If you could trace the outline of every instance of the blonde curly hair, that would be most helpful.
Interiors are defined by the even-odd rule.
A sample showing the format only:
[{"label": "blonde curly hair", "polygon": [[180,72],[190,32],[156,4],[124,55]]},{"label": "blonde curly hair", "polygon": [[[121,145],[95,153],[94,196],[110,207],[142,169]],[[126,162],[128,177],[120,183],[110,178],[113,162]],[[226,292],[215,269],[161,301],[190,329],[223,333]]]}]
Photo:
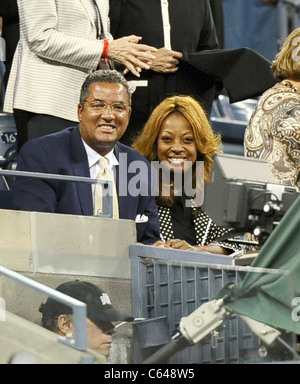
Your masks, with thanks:
[{"label": "blonde curly hair", "polygon": [[163,121],[168,116],[173,113],[181,113],[189,122],[193,131],[194,136],[198,152],[198,158],[204,161],[204,179],[206,182],[210,180],[210,176],[213,165],[213,159],[214,155],[222,151],[222,146],[221,135],[214,133],[207,116],[201,104],[191,96],[183,95],[174,95],[164,99],[153,111],[140,134],[135,139],[132,146],[134,148],[150,161],[157,161],[157,141]]},{"label": "blonde curly hair", "polygon": [[290,33],[283,43],[281,48],[271,66],[271,68],[274,77],[280,80],[287,79],[300,79],[300,28],[296,28],[295,30]]}]

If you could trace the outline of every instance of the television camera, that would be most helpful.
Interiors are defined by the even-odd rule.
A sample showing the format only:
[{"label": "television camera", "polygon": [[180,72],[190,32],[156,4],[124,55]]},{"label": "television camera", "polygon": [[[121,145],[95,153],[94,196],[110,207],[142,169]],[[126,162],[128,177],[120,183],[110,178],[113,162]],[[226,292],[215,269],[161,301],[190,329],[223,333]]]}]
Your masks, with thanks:
[{"label": "television camera", "polygon": [[219,154],[215,156],[210,182],[206,183],[205,187],[203,208],[217,225],[232,228],[236,234],[242,234],[246,232],[251,232],[258,240],[259,244],[263,244],[284,215],[299,195],[298,188],[281,184],[275,179],[268,163],[264,160],[245,157],[236,155]]}]

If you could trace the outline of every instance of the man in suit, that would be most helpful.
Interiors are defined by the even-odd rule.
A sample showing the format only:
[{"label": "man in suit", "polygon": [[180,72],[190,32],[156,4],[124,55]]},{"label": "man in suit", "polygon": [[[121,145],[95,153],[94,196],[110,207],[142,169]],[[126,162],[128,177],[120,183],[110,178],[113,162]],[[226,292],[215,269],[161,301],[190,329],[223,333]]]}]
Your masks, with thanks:
[{"label": "man in suit", "polygon": [[[153,194],[150,163],[136,151],[118,142],[126,130],[131,113],[131,93],[127,82],[121,73],[115,70],[98,70],[88,76],[82,86],[78,108],[79,125],[71,127],[57,133],[43,136],[26,142],[19,153],[17,170],[35,172],[96,178],[100,170],[99,160],[103,157],[107,159],[111,169],[115,174],[116,187],[118,199],[119,218],[135,220],[137,231],[137,241],[146,244],[152,244],[160,239],[158,214]],[[21,177],[16,179],[13,190],[13,207],[17,210],[34,211],[94,216],[94,188],[90,184],[59,181],[34,178]]]},{"label": "man in suit", "polygon": [[109,29],[109,0],[18,0],[18,7],[20,23],[20,38],[15,53],[6,91],[3,111],[14,114],[18,137],[18,150],[22,147],[23,143],[32,138],[59,131],[64,128],[78,123],[76,106],[78,101],[81,86],[86,76],[101,66],[113,61],[123,64],[135,77],[139,75],[140,68],[148,68],[148,64],[153,58],[154,48],[140,44],[141,37],[135,36],[125,36],[120,39],[113,39]]}]

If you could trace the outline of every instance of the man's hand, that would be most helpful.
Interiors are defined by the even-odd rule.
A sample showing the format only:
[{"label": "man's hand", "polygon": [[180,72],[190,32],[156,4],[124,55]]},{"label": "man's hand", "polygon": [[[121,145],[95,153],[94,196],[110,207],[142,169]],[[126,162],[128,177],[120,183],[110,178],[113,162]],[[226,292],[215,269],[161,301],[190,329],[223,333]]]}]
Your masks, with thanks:
[{"label": "man's hand", "polygon": [[156,72],[165,73],[173,73],[177,71],[178,69],[179,59],[182,59],[183,55],[181,52],[166,49],[166,48],[163,47],[158,49],[158,50],[155,54],[155,58],[150,65],[150,69]]},{"label": "man's hand", "polygon": [[150,69],[150,66],[155,58],[155,54],[158,50],[154,47],[138,43],[143,38],[135,35],[130,35],[109,42],[109,45],[107,57],[110,59],[122,64],[126,67],[127,71],[131,71],[135,76],[140,77],[140,73],[142,69]]}]

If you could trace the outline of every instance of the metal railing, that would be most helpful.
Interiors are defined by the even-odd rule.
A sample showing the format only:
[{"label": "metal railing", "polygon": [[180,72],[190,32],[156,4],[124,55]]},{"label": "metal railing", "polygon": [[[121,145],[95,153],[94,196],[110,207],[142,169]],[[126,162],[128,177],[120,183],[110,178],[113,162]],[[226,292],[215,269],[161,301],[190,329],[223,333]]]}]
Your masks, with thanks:
[{"label": "metal railing", "polygon": [[[182,319],[188,316],[205,303],[212,301],[221,290],[228,285],[241,283],[246,273],[260,274],[289,275],[288,271],[278,269],[236,266],[232,265],[233,259],[230,255],[226,256],[179,250],[133,244],[130,248],[130,253],[132,272],[132,310],[133,316],[147,319],[146,323],[134,324],[133,343],[133,363],[140,364],[147,358],[153,354],[155,348],[161,348],[163,339],[172,340],[174,332],[178,332]],[[260,341],[258,337],[237,313],[233,313],[225,319],[222,327],[200,343],[192,344],[184,350],[178,352],[165,363],[176,364],[211,364],[220,363],[224,364],[261,362],[267,361],[272,354],[271,350],[263,359],[259,354]],[[294,346],[296,342],[295,335],[290,332],[286,335],[288,343]],[[293,297],[294,287],[292,278],[287,289]],[[167,326],[162,322],[166,316]],[[202,320],[194,323],[199,326]]]},{"label": "metal railing", "polygon": [[54,174],[35,172],[19,171],[13,170],[6,170],[0,169],[0,175],[4,176],[19,177],[36,178],[44,180],[56,180],[66,182],[76,182],[92,184],[101,184],[103,189],[105,185],[105,195],[103,192],[103,213],[97,216],[111,218],[113,217],[113,204],[112,185],[112,181],[107,180],[95,179],[87,177],[74,176],[70,175],[64,175]]},{"label": "metal railing", "polygon": [[87,340],[87,324],[86,320],[87,314],[87,308],[86,304],[80,301],[49,287],[35,281],[9,269],[2,266],[0,266],[0,274],[19,283],[31,288],[52,298],[66,305],[71,307],[73,311],[74,331],[74,339],[71,339],[60,336],[58,340],[62,343],[81,351],[86,351],[88,347]]}]

